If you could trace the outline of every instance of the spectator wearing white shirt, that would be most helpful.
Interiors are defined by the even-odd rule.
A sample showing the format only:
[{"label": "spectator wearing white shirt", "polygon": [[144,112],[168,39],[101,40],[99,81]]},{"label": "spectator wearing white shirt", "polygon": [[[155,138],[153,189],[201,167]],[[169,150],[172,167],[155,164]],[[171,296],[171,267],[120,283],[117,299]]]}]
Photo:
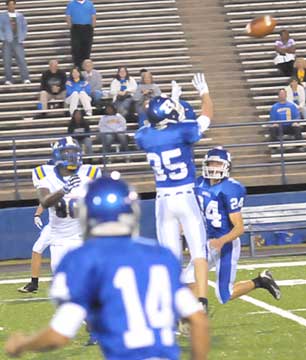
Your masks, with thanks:
[{"label": "spectator wearing white shirt", "polygon": [[285,88],[287,95],[287,101],[294,103],[297,107],[299,111],[302,118],[306,119],[305,98],[305,91],[303,86],[299,84],[297,79],[293,77],[293,78],[290,79],[289,85]]},{"label": "spectator wearing white shirt", "polygon": [[137,83],[134,78],[130,76],[127,68],[123,66],[118,68],[117,73],[111,83],[110,90],[110,94],[113,98],[114,104],[117,110],[122,116],[126,117],[130,112],[133,101],[133,95],[135,94],[137,87]]}]

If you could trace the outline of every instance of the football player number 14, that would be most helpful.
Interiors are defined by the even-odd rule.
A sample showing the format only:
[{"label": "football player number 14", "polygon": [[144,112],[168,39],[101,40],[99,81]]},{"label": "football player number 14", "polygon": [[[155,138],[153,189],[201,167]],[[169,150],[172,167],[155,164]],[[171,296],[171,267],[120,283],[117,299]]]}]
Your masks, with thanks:
[{"label": "football player number 14", "polygon": [[184,162],[172,162],[174,160],[182,155],[180,148],[176,148],[172,150],[163,151],[160,155],[156,153],[148,153],[147,158],[154,171],[155,175],[157,181],[165,181],[169,179],[172,180],[180,180],[186,178],[188,175],[188,170]]},{"label": "football player number 14", "polygon": [[124,334],[124,342],[126,347],[131,349],[139,347],[153,346],[155,342],[153,329],[156,328],[160,329],[160,338],[162,343],[167,346],[173,345],[175,340],[173,335],[172,328],[174,321],[174,317],[172,311],[172,300],[170,278],[166,267],[159,265],[155,265],[150,268],[148,288],[142,303],[141,298],[137,285],[136,276],[134,271],[131,267],[125,266],[118,269],[113,280],[114,287],[120,290],[126,314],[128,328]]}]

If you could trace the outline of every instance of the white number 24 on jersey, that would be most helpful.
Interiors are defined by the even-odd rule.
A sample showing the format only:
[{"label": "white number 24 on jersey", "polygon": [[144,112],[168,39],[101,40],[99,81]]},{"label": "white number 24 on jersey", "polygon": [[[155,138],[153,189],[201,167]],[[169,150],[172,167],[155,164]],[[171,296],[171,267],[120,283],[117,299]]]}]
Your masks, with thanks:
[{"label": "white number 24 on jersey", "polygon": [[[180,180],[185,178],[188,176],[188,172],[187,165],[183,162],[170,163],[172,162],[170,161],[182,155],[180,147],[174,149],[161,152],[161,155],[154,153],[148,153],[147,158],[154,171],[155,175],[157,181],[165,181],[169,178],[171,180]],[[166,174],[165,170],[170,171]]]},{"label": "white number 24 on jersey", "polygon": [[117,271],[113,280],[114,287],[120,289],[126,313],[128,329],[124,332],[124,342],[126,347],[131,349],[133,348],[151,346],[155,343],[154,333],[152,329],[157,328],[161,329],[160,332],[161,341],[164,345],[169,346],[173,345],[175,340],[172,329],[174,321],[174,317],[172,309],[172,300],[171,285],[168,271],[166,267],[161,265],[155,265],[150,268],[148,287],[143,305],[141,301],[134,270],[128,266],[120,267]]}]

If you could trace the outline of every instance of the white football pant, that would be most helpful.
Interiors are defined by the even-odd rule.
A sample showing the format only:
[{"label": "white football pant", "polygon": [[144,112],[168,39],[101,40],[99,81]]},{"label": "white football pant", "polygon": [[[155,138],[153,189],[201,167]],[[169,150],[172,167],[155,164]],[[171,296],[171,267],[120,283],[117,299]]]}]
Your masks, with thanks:
[{"label": "white football pant", "polygon": [[177,187],[174,189],[157,189],[156,207],[155,211],[156,215],[156,227],[158,240],[161,245],[171,249],[174,254],[180,259],[182,259],[182,244],[180,238],[180,224],[181,226],[189,248],[191,259],[199,258],[203,258],[207,259],[206,244],[206,233],[205,226],[202,214],[192,187],[190,185],[186,186]]}]

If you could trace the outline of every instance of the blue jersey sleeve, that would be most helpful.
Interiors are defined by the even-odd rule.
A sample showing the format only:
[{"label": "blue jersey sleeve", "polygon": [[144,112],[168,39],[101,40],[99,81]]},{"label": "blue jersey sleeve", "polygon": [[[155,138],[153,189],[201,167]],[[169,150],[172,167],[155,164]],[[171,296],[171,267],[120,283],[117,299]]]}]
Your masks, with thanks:
[{"label": "blue jersey sleeve", "polygon": [[200,140],[202,136],[199,126],[197,122],[198,121],[190,120],[185,120],[180,123],[181,125],[181,131],[183,139],[183,141],[187,144],[192,144]]},{"label": "blue jersey sleeve", "polygon": [[246,191],[244,187],[238,182],[234,180],[230,179],[227,182],[225,189],[221,192],[223,192],[223,199],[228,213],[232,213],[241,212],[244,202]]},{"label": "blue jersey sleeve", "polygon": [[90,309],[90,305],[92,301],[92,296],[95,294],[97,287],[95,283],[95,275],[90,264],[91,262],[86,261],[87,258],[81,248],[67,254],[63,259],[59,265],[54,276],[50,292],[52,298],[56,303],[61,304],[67,302],[72,302],[81,306],[87,311]]}]

